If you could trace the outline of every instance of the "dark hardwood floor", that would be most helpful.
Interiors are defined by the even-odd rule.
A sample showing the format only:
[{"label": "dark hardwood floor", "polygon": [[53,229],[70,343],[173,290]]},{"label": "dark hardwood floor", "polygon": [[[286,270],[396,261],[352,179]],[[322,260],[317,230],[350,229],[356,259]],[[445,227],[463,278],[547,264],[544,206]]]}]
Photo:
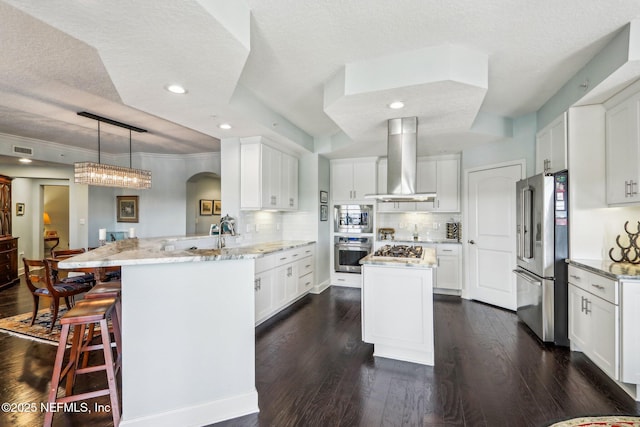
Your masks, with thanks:
[{"label": "dark hardwood floor", "polygon": [[[331,288],[320,295],[310,295],[256,329],[256,381],[261,412],[221,423],[216,426],[467,426],[546,426],[558,420],[583,415],[619,414],[640,414],[640,407],[586,358],[565,348],[543,345],[518,321],[514,313],[479,303],[443,296],[435,296],[435,328],[436,367],[431,367],[372,357],[373,347],[360,341],[360,293],[357,289]],[[45,401],[56,347],[0,333],[0,401],[12,403]],[[31,299],[23,283],[0,292],[0,317],[31,311]],[[57,414],[54,418],[54,426],[111,426],[111,416],[107,413]],[[0,426],[36,426],[42,424],[43,416],[39,411],[32,413],[0,413]],[[81,387],[92,388],[90,378]],[[100,384],[104,380],[98,376],[94,381]]]}]

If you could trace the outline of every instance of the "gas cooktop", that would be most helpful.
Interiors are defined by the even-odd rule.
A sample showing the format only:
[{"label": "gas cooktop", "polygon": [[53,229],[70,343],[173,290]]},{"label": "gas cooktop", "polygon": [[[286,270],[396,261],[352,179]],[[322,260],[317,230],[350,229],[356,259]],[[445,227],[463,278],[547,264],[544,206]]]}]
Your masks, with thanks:
[{"label": "gas cooktop", "polygon": [[418,259],[422,258],[423,254],[423,246],[401,245],[385,245],[374,252],[373,257],[384,257],[405,258],[409,258]]}]

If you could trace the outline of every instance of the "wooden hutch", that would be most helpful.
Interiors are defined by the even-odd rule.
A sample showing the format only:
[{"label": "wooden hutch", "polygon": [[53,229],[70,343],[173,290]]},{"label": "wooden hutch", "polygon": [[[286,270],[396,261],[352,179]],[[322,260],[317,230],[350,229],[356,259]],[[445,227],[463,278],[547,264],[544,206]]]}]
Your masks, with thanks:
[{"label": "wooden hutch", "polygon": [[18,274],[18,258],[17,253],[18,247],[17,242],[18,238],[12,236],[12,213],[11,190],[11,182],[12,178],[0,175],[0,290],[13,285],[19,281]]}]

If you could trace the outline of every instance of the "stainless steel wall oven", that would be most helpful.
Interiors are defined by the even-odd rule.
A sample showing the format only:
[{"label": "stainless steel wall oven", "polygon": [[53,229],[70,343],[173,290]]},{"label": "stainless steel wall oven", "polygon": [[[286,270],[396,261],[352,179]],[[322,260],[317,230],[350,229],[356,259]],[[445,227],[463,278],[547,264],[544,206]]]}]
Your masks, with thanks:
[{"label": "stainless steel wall oven", "polygon": [[361,266],[358,260],[371,253],[373,244],[371,237],[335,236],[334,261],[335,271],[345,273],[361,273]]}]

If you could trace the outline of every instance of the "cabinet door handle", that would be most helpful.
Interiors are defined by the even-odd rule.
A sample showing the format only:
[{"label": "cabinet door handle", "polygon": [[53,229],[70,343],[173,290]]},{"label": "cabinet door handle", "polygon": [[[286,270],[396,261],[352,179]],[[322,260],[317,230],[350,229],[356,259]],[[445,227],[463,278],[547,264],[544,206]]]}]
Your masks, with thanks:
[{"label": "cabinet door handle", "polygon": [[449,249],[442,249],[443,252],[453,252],[453,250]]},{"label": "cabinet door handle", "polygon": [[630,183],[630,189],[629,193],[630,197],[635,195],[638,193],[637,188],[638,183],[633,180],[631,180]]},{"label": "cabinet door handle", "polygon": [[585,298],[585,314],[590,314],[592,310],[590,309],[589,308],[589,304],[591,304],[591,301],[589,299]]},{"label": "cabinet door handle", "polygon": [[583,297],[581,297],[581,312],[584,312],[585,310],[585,298]]},{"label": "cabinet door handle", "polygon": [[590,286],[597,288],[595,289],[601,290],[601,291],[605,289],[605,287],[601,285],[593,284]]},{"label": "cabinet door handle", "polygon": [[580,279],[581,281],[581,277],[576,275],[572,275],[574,274],[570,275],[570,277],[574,279],[579,281]]},{"label": "cabinet door handle", "polygon": [[258,279],[255,279],[254,282],[254,290],[257,291],[258,289]]},{"label": "cabinet door handle", "polygon": [[440,264],[440,259],[438,256],[437,261],[437,265],[439,268]]},{"label": "cabinet door handle", "polygon": [[630,186],[630,182],[625,180],[625,197],[629,197],[631,195]]}]

